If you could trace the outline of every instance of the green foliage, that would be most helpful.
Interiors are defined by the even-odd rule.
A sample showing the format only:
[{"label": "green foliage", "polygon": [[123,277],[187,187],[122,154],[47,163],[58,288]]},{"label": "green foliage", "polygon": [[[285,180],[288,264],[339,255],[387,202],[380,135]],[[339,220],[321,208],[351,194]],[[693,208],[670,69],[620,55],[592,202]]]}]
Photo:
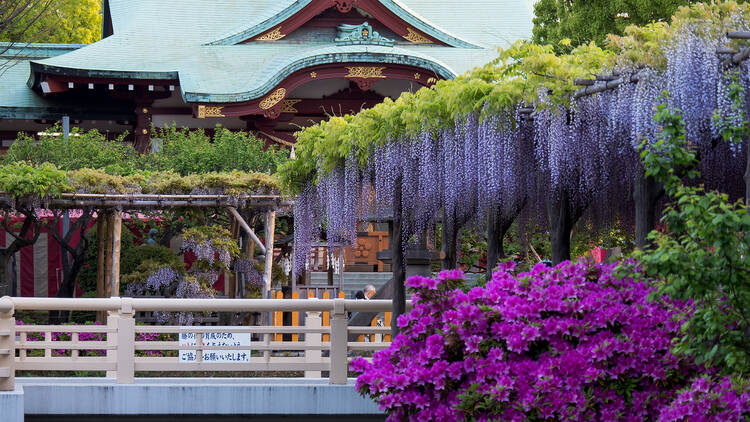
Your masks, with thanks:
[{"label": "green foliage", "polygon": [[718,129],[722,136],[723,141],[727,142],[738,143],[747,137],[750,132],[746,118],[746,114],[744,106],[744,89],[739,80],[739,71],[734,71],[724,76],[731,81],[728,87],[728,96],[731,102],[731,116],[723,116],[716,110],[712,119],[713,123]]},{"label": "green foliage", "polygon": [[154,137],[162,139],[162,146],[158,151],[143,156],[143,169],[155,171],[172,171],[181,175],[198,174],[214,172],[226,172],[234,170],[249,172],[260,172],[272,174],[276,171],[277,166],[288,159],[288,151],[278,149],[275,145],[264,151],[264,142],[251,134],[246,132],[233,132],[223,128],[217,128],[212,140],[201,130],[178,129],[174,126],[161,129],[155,129]]},{"label": "green foliage", "polygon": [[[667,194],[675,201],[664,210],[662,221],[669,229],[664,233],[655,231],[648,235],[654,246],[636,254],[650,276],[660,279],[659,293],[695,303],[695,311],[682,328],[686,335],[676,340],[674,352],[692,355],[698,363],[716,367],[726,373],[747,374],[750,369],[750,261],[750,215],[742,202],[731,203],[726,194],[705,191],[702,187],[684,186],[680,175],[694,176],[695,154],[688,149],[681,112],[660,106],[655,118],[662,128],[662,136],[654,148],[642,146],[642,155],[647,174],[664,183]],[[726,127],[729,133],[743,133],[743,129]],[[732,135],[724,138],[732,141]]]},{"label": "green foliage", "polygon": [[72,187],[70,183],[67,179],[65,173],[52,164],[45,163],[35,167],[23,162],[16,162],[6,165],[0,167],[0,192],[4,192],[16,196],[22,196],[31,195],[41,197],[52,197],[59,196],[61,193],[71,191]]},{"label": "green foliage", "polygon": [[[110,141],[96,130],[80,132],[74,128],[68,140],[59,135],[41,136],[38,145],[33,138],[21,134],[3,158],[0,173],[6,175],[12,191],[5,191],[17,195],[34,194],[47,188],[36,186],[46,181],[52,165],[66,178],[64,191],[75,191],[83,193],[124,193],[179,194],[202,193],[237,195],[248,194],[276,194],[281,190],[275,177],[269,175],[278,164],[286,160],[287,152],[274,149],[263,150],[263,142],[249,135],[218,129],[213,143],[202,131],[177,130],[172,128],[161,131],[165,139],[165,149],[159,153],[139,155],[131,145],[124,143],[122,137]],[[50,133],[59,133],[59,127],[52,127]]]},{"label": "green foliage", "polygon": [[651,177],[663,183],[667,192],[671,194],[676,192],[677,188],[681,186],[685,171],[688,177],[698,176],[695,168],[697,161],[695,152],[691,150],[685,136],[685,125],[681,111],[669,109],[665,104],[657,105],[657,110],[654,119],[661,127],[658,141],[650,146],[645,139],[639,147],[641,157],[644,167],[646,177]]},{"label": "green foliage", "polygon": [[[534,5],[535,16],[533,20],[533,42],[543,44],[549,44],[558,46],[562,40],[569,39],[572,46],[576,46],[592,42],[603,45],[609,34],[622,35],[627,25],[645,25],[655,21],[667,21],[675,12],[679,6],[695,2],[695,0],[638,0],[634,1],[614,0],[538,0]],[[560,51],[569,51],[561,46]]]},{"label": "green foliage", "polygon": [[25,1],[3,0],[0,4],[0,22],[7,21],[10,16],[20,9],[26,9],[4,31],[0,31],[0,41],[6,41],[26,43],[53,43],[86,44],[93,43],[101,38],[102,19],[101,10],[102,4],[101,0],[37,0],[29,2]]},{"label": "green foliage", "polygon": [[[137,266],[130,271],[121,271],[122,276],[121,279],[121,293],[125,292],[129,284],[134,283],[140,284],[138,283],[146,284],[147,278],[157,271],[163,268],[175,268],[168,264],[154,259],[142,259],[137,265]],[[167,295],[171,292],[161,291],[160,295]],[[182,265],[183,270],[182,273],[184,273],[184,265]]]},{"label": "green foliage", "polygon": [[135,272],[140,264],[145,261],[152,261],[165,267],[169,267],[174,269],[183,274],[185,270],[184,263],[180,256],[167,247],[156,245],[141,244],[143,245],[133,245],[133,246],[122,250],[121,255],[120,270],[121,274],[129,274]]},{"label": "green foliage", "polygon": [[[36,165],[44,163],[51,163],[63,170],[76,170],[86,168],[103,169],[112,174],[125,174],[132,173],[137,166],[137,153],[131,145],[123,142],[124,135],[110,141],[102,134],[96,130],[84,132],[73,127],[70,136],[66,139],[61,135],[40,135],[38,142],[33,138],[21,133],[16,141],[12,144],[2,161],[4,164],[21,161]],[[54,126],[45,133],[58,133],[63,132],[59,126]]]}]

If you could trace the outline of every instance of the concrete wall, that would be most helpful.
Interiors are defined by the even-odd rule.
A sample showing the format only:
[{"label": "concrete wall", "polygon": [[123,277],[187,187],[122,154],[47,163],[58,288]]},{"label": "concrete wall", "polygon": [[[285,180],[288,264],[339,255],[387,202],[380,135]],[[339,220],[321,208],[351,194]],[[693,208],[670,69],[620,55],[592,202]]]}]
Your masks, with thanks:
[{"label": "concrete wall", "polygon": [[0,411],[2,422],[22,422],[24,414],[45,415],[175,415],[179,414],[196,415],[382,415],[375,403],[360,396],[354,387],[354,380],[350,379],[347,385],[330,385],[326,379],[282,378],[137,378],[134,384],[116,384],[113,379],[89,378],[16,378],[17,391],[8,393],[0,393]]}]

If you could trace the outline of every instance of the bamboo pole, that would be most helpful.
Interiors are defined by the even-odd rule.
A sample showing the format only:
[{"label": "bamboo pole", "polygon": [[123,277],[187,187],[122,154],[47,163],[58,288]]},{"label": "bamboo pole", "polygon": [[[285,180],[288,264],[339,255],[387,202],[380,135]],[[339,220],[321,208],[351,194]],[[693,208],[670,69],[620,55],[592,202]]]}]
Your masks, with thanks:
[{"label": "bamboo pole", "polygon": [[263,245],[244,219],[234,207],[228,207],[228,209],[234,217],[237,222],[260,248],[263,253],[265,253],[265,246]]}]

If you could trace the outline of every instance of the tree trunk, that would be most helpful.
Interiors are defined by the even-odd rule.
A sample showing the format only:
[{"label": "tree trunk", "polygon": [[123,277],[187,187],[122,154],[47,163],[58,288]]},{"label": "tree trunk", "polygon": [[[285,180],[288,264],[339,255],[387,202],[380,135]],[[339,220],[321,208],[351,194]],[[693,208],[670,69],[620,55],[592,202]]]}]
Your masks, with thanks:
[{"label": "tree trunk", "polygon": [[514,221],[515,217],[504,216],[498,208],[493,208],[488,215],[487,261],[487,269],[486,276],[488,281],[491,279],[493,270],[497,265],[501,259],[505,258],[503,243],[504,236]]},{"label": "tree trunk", "polygon": [[0,280],[0,286],[3,286],[5,288],[0,290],[0,297],[5,295],[12,296],[17,296],[14,287],[11,283],[11,279],[9,269],[10,258],[14,255],[7,253],[8,249],[3,249],[0,253],[0,277],[2,277],[2,280]]},{"label": "tree trunk", "polygon": [[453,223],[449,228],[447,223],[448,219],[447,213],[443,209],[442,230],[442,247],[443,255],[441,265],[443,270],[455,269],[457,266],[457,241],[458,225],[454,214]]},{"label": "tree trunk", "polygon": [[744,175],[744,180],[746,185],[745,202],[745,206],[750,206],[750,143],[748,143],[747,148],[748,148],[747,155],[746,171]]},{"label": "tree trunk", "polygon": [[552,262],[554,266],[570,258],[570,242],[571,232],[575,224],[583,213],[584,207],[574,207],[570,200],[568,191],[562,191],[558,199],[547,199],[547,209],[550,226],[550,235]]},{"label": "tree trunk", "polygon": [[393,271],[393,300],[392,333],[395,338],[399,331],[397,321],[398,316],[404,314],[406,309],[405,300],[405,273],[403,251],[402,241],[401,200],[402,191],[401,184],[401,178],[396,179],[395,187],[393,209],[393,234],[391,238],[392,263]]},{"label": "tree trunk", "polygon": [[655,180],[651,177],[646,177],[642,171],[638,176],[633,187],[633,197],[635,205],[635,229],[636,247],[642,249],[648,246],[647,236],[656,226],[656,207],[659,200],[664,194],[663,185]]}]

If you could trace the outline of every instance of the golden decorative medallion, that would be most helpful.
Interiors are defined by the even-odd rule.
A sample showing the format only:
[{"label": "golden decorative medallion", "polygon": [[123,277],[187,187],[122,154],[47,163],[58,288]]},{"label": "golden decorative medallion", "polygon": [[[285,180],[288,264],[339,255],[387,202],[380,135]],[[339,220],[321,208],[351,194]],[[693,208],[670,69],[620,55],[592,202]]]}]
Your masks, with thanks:
[{"label": "golden decorative medallion", "polygon": [[415,73],[414,76],[415,79],[418,80],[421,78],[421,74],[419,73]]},{"label": "golden decorative medallion", "polygon": [[298,113],[298,110],[293,106],[296,104],[302,101],[301,99],[285,99],[282,104],[281,113]]},{"label": "golden decorative medallion", "polygon": [[350,72],[344,77],[349,78],[374,78],[383,79],[388,78],[381,73],[387,68],[385,67],[377,67],[359,66],[354,67],[346,67]]},{"label": "golden decorative medallion", "polygon": [[281,33],[281,26],[277,27],[271,31],[263,35],[256,38],[256,41],[275,41],[281,39],[286,36],[284,35],[286,34]]},{"label": "golden decorative medallion", "polygon": [[317,78],[317,73],[313,71],[314,72],[310,72],[310,77],[314,79],[315,78]]},{"label": "golden decorative medallion", "polygon": [[283,88],[279,88],[271,94],[261,101],[259,105],[261,109],[266,110],[270,109],[284,99],[287,91]]},{"label": "golden decorative medallion", "polygon": [[226,117],[222,112],[224,106],[211,106],[199,105],[198,110],[197,117],[200,119],[212,117]]},{"label": "golden decorative medallion", "polygon": [[407,27],[407,35],[402,36],[407,40],[416,44],[428,44],[432,43],[432,41],[418,33],[411,28]]}]

